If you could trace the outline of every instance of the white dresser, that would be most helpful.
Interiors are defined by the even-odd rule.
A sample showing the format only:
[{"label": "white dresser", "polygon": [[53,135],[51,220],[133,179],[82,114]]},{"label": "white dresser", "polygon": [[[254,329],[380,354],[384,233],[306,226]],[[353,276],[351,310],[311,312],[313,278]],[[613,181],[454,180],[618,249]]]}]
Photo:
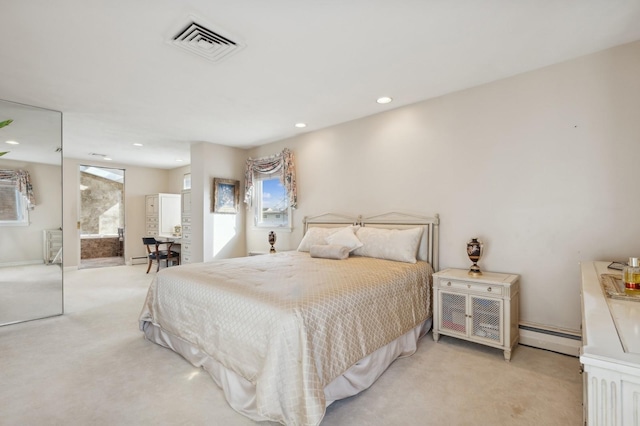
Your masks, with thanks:
[{"label": "white dresser", "polygon": [[581,266],[582,280],[581,292],[582,306],[582,344],[580,360],[584,370],[584,403],[585,425],[640,425],[640,301],[611,299],[605,295],[600,283],[601,274],[620,273],[607,268],[608,262],[583,262]]},{"label": "white dresser", "polygon": [[191,190],[183,190],[181,196],[181,222],[182,232],[181,255],[181,264],[192,263],[192,250],[191,246],[192,242],[192,232],[191,209]]}]

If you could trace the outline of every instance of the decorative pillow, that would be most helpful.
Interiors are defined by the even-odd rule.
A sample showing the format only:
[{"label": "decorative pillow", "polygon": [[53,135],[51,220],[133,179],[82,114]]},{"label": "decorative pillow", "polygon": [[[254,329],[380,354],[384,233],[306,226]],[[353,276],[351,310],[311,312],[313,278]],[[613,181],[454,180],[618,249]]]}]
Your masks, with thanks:
[{"label": "decorative pillow", "polygon": [[[331,228],[325,227],[310,227],[305,234],[296,251],[309,252],[312,245],[327,245],[326,237],[345,228],[342,227],[335,227]],[[352,228],[354,233],[360,226],[349,226],[346,228]]]},{"label": "decorative pillow", "polygon": [[338,245],[326,244],[324,245],[312,245],[309,252],[311,257],[316,258],[336,259],[337,260],[348,259],[350,251],[348,247]]},{"label": "decorative pillow", "polygon": [[336,232],[330,235],[325,238],[326,242],[330,245],[337,245],[347,247],[351,251],[363,246],[363,243],[359,240],[355,234],[353,227],[349,227],[343,228]]},{"label": "decorative pillow", "polygon": [[420,244],[423,228],[420,227],[400,230],[396,229],[386,229],[370,227],[362,227],[356,231],[356,236],[364,245],[353,252],[354,255],[370,257],[404,262],[409,263],[416,263],[416,256]]}]

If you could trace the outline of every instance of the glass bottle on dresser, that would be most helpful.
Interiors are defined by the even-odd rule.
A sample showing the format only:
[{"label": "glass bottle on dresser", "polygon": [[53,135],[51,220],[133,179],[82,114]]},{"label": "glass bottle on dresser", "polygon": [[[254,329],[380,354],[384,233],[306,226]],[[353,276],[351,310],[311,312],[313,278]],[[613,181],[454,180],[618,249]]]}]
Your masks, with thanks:
[{"label": "glass bottle on dresser", "polygon": [[625,266],[623,270],[623,280],[625,287],[625,294],[633,296],[640,296],[640,268],[638,258],[630,256],[628,266]]}]

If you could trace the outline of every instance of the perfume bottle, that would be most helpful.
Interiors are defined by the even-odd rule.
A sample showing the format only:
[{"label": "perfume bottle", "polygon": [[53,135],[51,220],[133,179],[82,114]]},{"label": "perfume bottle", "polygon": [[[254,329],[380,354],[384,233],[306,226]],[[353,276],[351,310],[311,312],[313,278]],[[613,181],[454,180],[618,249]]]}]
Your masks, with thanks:
[{"label": "perfume bottle", "polygon": [[625,294],[633,296],[640,296],[640,268],[638,258],[634,257],[630,257],[628,265],[624,267],[623,272],[623,280],[625,287]]}]

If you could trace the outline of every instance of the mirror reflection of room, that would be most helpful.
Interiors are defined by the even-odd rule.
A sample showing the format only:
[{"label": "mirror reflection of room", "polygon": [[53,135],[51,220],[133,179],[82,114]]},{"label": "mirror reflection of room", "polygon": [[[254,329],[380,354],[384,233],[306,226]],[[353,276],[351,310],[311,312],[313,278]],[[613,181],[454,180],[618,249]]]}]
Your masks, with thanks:
[{"label": "mirror reflection of room", "polygon": [[80,173],[80,237],[81,257],[79,269],[124,265],[125,261],[124,252],[124,211],[124,170],[120,169],[81,165],[79,169]]},{"label": "mirror reflection of room", "polygon": [[0,100],[0,122],[7,123],[0,128],[0,325],[4,325],[63,314],[62,229],[61,112],[53,111]]}]

